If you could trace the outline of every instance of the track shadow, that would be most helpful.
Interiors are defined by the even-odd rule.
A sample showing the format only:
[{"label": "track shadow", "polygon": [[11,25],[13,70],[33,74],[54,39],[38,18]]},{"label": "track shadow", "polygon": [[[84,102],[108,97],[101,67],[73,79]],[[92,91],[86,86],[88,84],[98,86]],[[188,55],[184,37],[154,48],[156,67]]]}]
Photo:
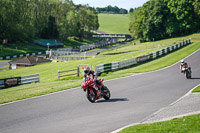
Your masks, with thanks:
[{"label": "track shadow", "polygon": [[125,98],[112,98],[114,99],[105,100],[101,100],[97,101],[97,103],[108,102],[118,102],[129,101],[129,99]]},{"label": "track shadow", "polygon": [[191,79],[200,79],[199,77],[191,77]]}]

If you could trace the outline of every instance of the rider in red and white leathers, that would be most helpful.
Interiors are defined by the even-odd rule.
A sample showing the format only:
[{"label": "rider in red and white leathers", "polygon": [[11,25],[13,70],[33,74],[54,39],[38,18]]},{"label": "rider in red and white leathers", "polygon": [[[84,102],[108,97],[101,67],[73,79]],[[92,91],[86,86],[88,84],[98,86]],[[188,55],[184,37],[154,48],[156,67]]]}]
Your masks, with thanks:
[{"label": "rider in red and white leathers", "polygon": [[181,60],[180,69],[181,73],[184,72],[184,69],[182,68],[186,67],[190,69],[189,65],[183,60]]}]

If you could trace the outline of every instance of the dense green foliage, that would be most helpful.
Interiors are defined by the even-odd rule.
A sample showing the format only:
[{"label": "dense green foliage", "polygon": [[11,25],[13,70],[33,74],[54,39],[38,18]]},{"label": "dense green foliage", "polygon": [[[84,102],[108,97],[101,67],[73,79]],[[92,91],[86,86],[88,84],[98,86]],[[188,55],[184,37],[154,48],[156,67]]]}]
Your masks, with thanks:
[{"label": "dense green foliage", "polygon": [[126,9],[120,8],[116,6],[112,7],[111,5],[108,6],[103,8],[97,7],[96,9],[98,13],[106,13],[119,14],[127,14],[128,12]]},{"label": "dense green foliage", "polygon": [[93,29],[98,29],[99,26],[98,21],[98,17],[95,9],[90,7],[87,5],[76,5],[70,0],[13,0],[0,0],[0,42],[6,39],[10,42],[22,41],[27,40],[34,38],[45,38],[47,39],[52,38],[56,38],[60,40],[64,40],[68,37],[72,35],[76,35],[76,36],[81,34],[85,31],[89,31]]},{"label": "dense green foliage", "polygon": [[200,31],[200,0],[150,0],[142,6],[143,7],[138,8],[131,13],[130,14],[130,25],[129,29],[133,37],[142,41],[151,41],[158,40],[164,38],[186,35],[192,33]]}]

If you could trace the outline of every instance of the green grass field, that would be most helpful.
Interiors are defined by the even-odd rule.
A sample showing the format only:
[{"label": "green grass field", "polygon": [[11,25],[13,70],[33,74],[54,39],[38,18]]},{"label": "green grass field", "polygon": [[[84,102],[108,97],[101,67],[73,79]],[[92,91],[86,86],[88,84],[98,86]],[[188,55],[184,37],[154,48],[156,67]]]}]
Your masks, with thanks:
[{"label": "green grass field", "polygon": [[199,86],[195,88],[192,92],[200,92],[200,84]]},{"label": "green grass field", "polygon": [[171,121],[160,122],[149,124],[138,125],[127,128],[119,132],[120,133],[200,133],[200,125],[199,127],[200,119],[200,114],[198,115],[194,115],[181,118],[177,119],[169,120]]},{"label": "green grass field", "polygon": [[33,44],[17,43],[15,44],[10,44],[0,45],[0,57],[3,56],[13,55],[17,55],[32,52],[38,52],[45,51],[46,49],[46,48]]},{"label": "green grass field", "polygon": [[83,38],[81,42],[73,39],[75,37],[70,37],[72,38],[68,38],[68,39],[65,43],[64,41],[64,46],[65,48],[78,46],[85,45],[91,43],[96,42],[101,40],[101,38]]},{"label": "green grass field", "polygon": [[[39,73],[40,75],[40,79],[41,83],[36,83],[9,88],[0,90],[0,103],[3,103],[17,100],[31,97],[51,93],[57,91],[68,89],[73,87],[77,87],[81,85],[81,77],[77,78],[78,77],[66,78],[70,80],[58,80],[57,78],[58,74],[58,70],[68,70],[77,68],[79,64],[89,64],[93,66],[101,64],[119,61],[131,58],[148,53],[150,51],[143,51],[139,52],[133,53],[128,53],[116,55],[105,55],[101,54],[92,59],[89,59],[74,61],[51,63],[42,64],[31,67],[24,68],[4,71],[0,72],[0,78],[4,78],[34,74]],[[107,80],[110,79],[117,78],[130,75],[132,73],[145,72],[154,70],[162,68],[172,64],[178,61],[197,50],[200,48],[200,34],[193,34],[184,38],[192,38],[193,43],[177,51],[158,59],[135,67],[131,67],[127,69],[123,69],[118,71],[112,72],[107,73],[109,74],[104,74],[103,78]],[[171,44],[171,39],[165,39],[167,40],[159,41],[160,44],[168,43]],[[133,45],[127,45],[128,49],[131,49],[128,47],[136,47]],[[179,41],[180,38],[173,39]],[[145,44],[141,44],[142,47]],[[108,50],[112,53],[113,51]]]},{"label": "green grass field", "polygon": [[[151,52],[158,51],[160,49],[162,49],[168,47],[168,46],[176,44],[182,41],[183,40],[191,38],[194,38],[193,40],[195,41],[195,38],[197,38],[199,37],[198,33],[197,35],[193,35],[185,37],[176,37],[176,38],[160,40],[161,41],[148,42],[142,43],[136,42],[136,45],[133,45],[133,43],[129,43],[125,45],[123,45],[119,48],[120,47],[116,48],[115,48],[102,52],[104,54],[109,54],[121,52],[135,52],[141,50],[149,49],[149,52],[147,53],[153,53]],[[155,49],[156,50],[151,50],[151,49]]]},{"label": "green grass field", "polygon": [[[27,53],[39,52],[47,50],[47,48],[31,43],[9,43],[11,44],[7,44],[1,45],[0,43],[0,57],[2,56],[17,55]],[[64,43],[64,48],[67,48],[77,46],[84,45],[86,44],[96,42],[101,40],[98,38],[83,38],[83,41],[81,42],[73,39],[75,38],[72,37],[70,38],[65,42]],[[53,49],[55,49],[54,47]]]},{"label": "green grass field", "polygon": [[103,31],[110,34],[130,34],[128,28],[129,30],[129,19],[128,15],[116,14],[98,14],[100,27],[99,28],[100,31]]}]

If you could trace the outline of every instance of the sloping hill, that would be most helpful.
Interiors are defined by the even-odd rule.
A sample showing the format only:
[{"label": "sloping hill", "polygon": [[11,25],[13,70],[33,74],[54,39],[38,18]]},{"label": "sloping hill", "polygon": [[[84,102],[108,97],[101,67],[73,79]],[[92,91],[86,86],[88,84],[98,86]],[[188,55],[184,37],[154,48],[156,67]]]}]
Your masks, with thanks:
[{"label": "sloping hill", "polygon": [[107,32],[105,33],[116,34],[129,34],[129,19],[128,15],[118,14],[100,14],[98,15],[99,19],[99,23],[100,25],[99,30],[102,31]]}]

